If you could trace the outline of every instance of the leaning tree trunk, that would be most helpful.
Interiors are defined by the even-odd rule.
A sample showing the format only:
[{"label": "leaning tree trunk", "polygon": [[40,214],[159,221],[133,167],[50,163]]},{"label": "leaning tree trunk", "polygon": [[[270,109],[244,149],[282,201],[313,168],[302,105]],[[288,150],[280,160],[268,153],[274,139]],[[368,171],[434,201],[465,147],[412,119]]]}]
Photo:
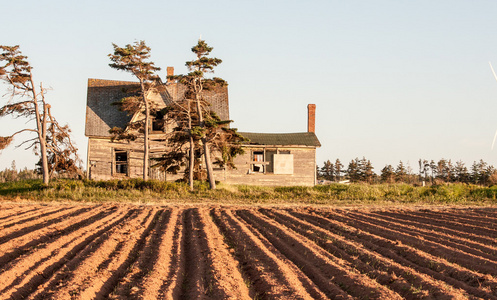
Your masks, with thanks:
[{"label": "leaning tree trunk", "polygon": [[195,156],[194,142],[193,138],[190,133],[190,154],[189,161],[190,159],[189,166],[189,183],[190,191],[193,191],[194,189],[194,167],[195,159],[194,154]]},{"label": "leaning tree trunk", "polygon": [[208,144],[206,139],[202,137],[203,148],[204,146],[205,164],[206,164],[207,174],[211,190],[212,189],[216,189],[216,185],[214,177],[212,164],[211,160],[210,149],[209,144]]},{"label": "leaning tree trunk", "polygon": [[[203,144],[204,150],[204,156],[207,173],[207,176],[209,181],[210,189],[216,189],[216,184],[214,178],[213,170],[212,165],[210,153],[210,148],[206,138],[204,136],[201,140]],[[203,112],[201,108],[199,96],[197,93],[197,97],[196,101],[199,118],[200,127],[204,129],[205,125],[203,119]]]},{"label": "leaning tree trunk", "polygon": [[188,100],[188,108],[187,112],[188,120],[188,125],[189,143],[190,147],[189,152],[190,152],[189,157],[189,185],[190,191],[194,191],[194,174],[195,152],[195,146],[193,136],[191,131],[192,129],[192,123],[191,106],[191,102],[192,101]]},{"label": "leaning tree trunk", "polygon": [[142,99],[144,103],[145,109],[145,114],[144,137],[144,147],[143,170],[143,180],[148,180],[149,162],[149,141],[150,111],[149,104],[146,98],[145,91],[144,83],[142,79],[140,79],[141,88],[142,92]]}]

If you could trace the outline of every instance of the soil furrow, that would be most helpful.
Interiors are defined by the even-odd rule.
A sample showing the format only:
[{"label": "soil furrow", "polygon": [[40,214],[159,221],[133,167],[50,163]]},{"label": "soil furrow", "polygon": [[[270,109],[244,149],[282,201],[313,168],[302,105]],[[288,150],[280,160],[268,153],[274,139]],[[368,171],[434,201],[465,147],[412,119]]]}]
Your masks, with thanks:
[{"label": "soil furrow", "polygon": [[[233,291],[223,288],[221,280],[225,278],[229,280],[226,284],[230,284],[230,279],[225,276],[221,277],[217,276],[215,272],[213,251],[216,250],[209,247],[208,234],[213,235],[212,231],[207,234],[205,219],[200,216],[199,209],[188,209],[186,213],[185,224],[185,236],[184,243],[186,266],[186,273],[185,280],[182,285],[183,289],[180,299],[196,299],[200,298],[209,299],[232,299],[234,296]],[[248,295],[248,289],[246,294]]]},{"label": "soil furrow", "polygon": [[[157,241],[156,258],[154,261],[153,267],[149,273],[145,275],[141,283],[140,298],[147,299],[165,299],[164,295],[161,291],[161,288],[164,283],[173,280],[175,274],[171,276],[172,271],[177,269],[176,267],[175,260],[177,263],[178,253],[178,231],[181,229],[178,223],[180,216],[180,211],[177,209],[172,209],[167,224],[163,230],[161,230],[160,240]],[[171,293],[167,298],[173,298]]]},{"label": "soil furrow", "polygon": [[136,262],[132,264],[128,273],[121,281],[112,294],[114,296],[126,299],[139,299],[139,295],[143,293],[143,283],[142,281],[145,275],[151,271],[156,263],[157,258],[162,235],[168,224],[170,212],[163,209],[160,209],[156,215],[152,225],[154,226],[151,233],[145,239],[143,248],[138,250]]},{"label": "soil furrow", "polygon": [[19,222],[25,220],[34,216],[41,215],[47,212],[59,210],[65,208],[61,208],[50,206],[46,207],[35,207],[31,209],[25,210],[12,211],[8,214],[0,218],[0,228],[6,228],[12,226],[11,223]]},{"label": "soil furrow", "polygon": [[194,209],[190,208],[185,211],[184,225],[185,231],[183,242],[183,248],[185,252],[184,260],[185,268],[185,274],[184,281],[181,283],[182,287],[180,299],[199,299],[205,297],[208,291],[207,286],[212,283],[207,282],[205,266],[206,264],[205,257],[202,255],[201,250],[202,245],[200,245],[201,241],[199,224],[194,219]]},{"label": "soil furrow", "polygon": [[[22,275],[22,280],[14,286],[2,290],[2,294],[7,298],[18,299],[24,299],[46,281],[59,269],[74,257],[96,238],[109,229],[113,225],[108,223],[112,217],[108,218],[95,220],[88,219],[85,226],[67,235],[62,236],[58,239],[54,241],[44,249],[40,250],[25,258],[20,262],[12,266],[8,271],[9,275],[4,277],[14,279]],[[32,264],[37,264],[37,268],[30,268]],[[40,260],[44,262],[40,264],[35,263]],[[7,281],[1,283],[7,285]],[[28,269],[28,273],[24,272]]]},{"label": "soil furrow", "polygon": [[485,258],[491,261],[497,262],[497,248],[488,245],[484,245],[473,242],[473,241],[456,236],[451,236],[442,232],[424,230],[418,226],[414,226],[397,222],[392,220],[386,221],[382,218],[377,216],[376,214],[359,212],[353,212],[348,215],[353,215],[358,219],[395,230],[411,236],[415,236],[419,239],[429,241],[468,253],[476,256]]},{"label": "soil furrow", "polygon": [[107,260],[118,248],[126,242],[119,231],[127,224],[130,223],[140,215],[137,209],[129,210],[122,210],[120,209],[112,221],[112,225],[107,232],[102,235],[85,249],[81,254],[68,264],[66,268],[57,274],[53,280],[49,284],[42,293],[36,296],[42,299],[47,296],[54,294],[54,298],[61,299],[69,299],[73,296],[77,295],[87,284],[93,276],[103,269],[101,265],[103,261]]},{"label": "soil furrow", "polygon": [[439,223],[435,220],[429,219],[421,219],[418,217],[414,217],[409,215],[405,213],[389,212],[383,211],[374,214],[385,220],[399,222],[427,230],[429,232],[436,232],[443,233],[450,236],[461,237],[470,240],[474,242],[482,243],[488,245],[497,245],[497,240],[486,235],[481,233],[481,231],[473,229],[472,227],[466,226],[462,228],[455,229],[445,226],[445,223],[441,224],[433,224],[435,223]]},{"label": "soil furrow", "polygon": [[431,211],[425,210],[422,212],[417,212],[415,211],[411,213],[413,216],[438,224],[451,228],[461,228],[464,230],[471,229],[486,235],[493,238],[497,238],[497,230],[494,226],[493,228],[487,223],[481,225],[478,221],[470,222],[461,222],[456,218],[442,214],[438,213],[432,213]]},{"label": "soil furrow", "polygon": [[470,209],[459,209],[455,210],[452,209],[439,211],[427,210],[423,212],[430,217],[437,217],[446,220],[450,220],[451,222],[464,224],[466,226],[470,225],[472,226],[476,225],[478,226],[491,228],[497,231],[497,226],[494,221],[497,221],[497,217],[492,217],[477,215],[472,215]]},{"label": "soil furrow", "polygon": [[38,206],[13,205],[1,204],[0,202],[0,221],[15,215],[21,215],[25,213],[28,213],[32,211],[35,211],[41,208]]},{"label": "soil furrow", "polygon": [[497,299],[497,209],[488,207],[470,208],[451,207],[417,208],[412,207],[380,208],[323,208],[307,206],[267,207],[203,205],[132,205],[22,204],[10,203],[0,204],[0,299],[59,299],[63,300],[84,299],[333,299]]},{"label": "soil furrow", "polygon": [[52,206],[53,205],[41,204],[42,203],[33,204],[9,203],[11,204],[0,203],[0,218],[9,217],[10,215],[14,215],[27,213],[45,208]]},{"label": "soil furrow", "polygon": [[[425,275],[410,267],[398,263],[398,256],[384,255],[388,251],[379,251],[379,254],[373,250],[376,246],[345,232],[340,234],[336,234],[329,230],[329,222],[314,216],[306,215],[300,215],[300,217],[295,217],[280,211],[271,210],[265,212],[272,215],[286,225],[290,227],[294,230],[299,230],[302,235],[307,236],[312,239],[319,245],[333,254],[354,263],[355,267],[363,273],[374,278],[380,283],[386,285],[407,299],[418,299],[420,294],[431,294],[439,297],[460,296],[460,293],[448,290],[444,291],[445,286],[440,280],[447,280],[455,287],[459,289],[463,289],[474,296],[492,299],[491,295],[465,283],[442,276],[435,278]],[[432,271],[429,275],[436,273]],[[415,289],[410,287],[418,287]]]},{"label": "soil furrow", "polygon": [[440,288],[439,286],[431,280],[427,280],[422,276],[417,275],[412,269],[401,266],[390,259],[382,256],[366,248],[352,239],[350,240],[340,235],[335,234],[311,223],[280,211],[270,210],[263,210],[264,213],[279,222],[313,241],[318,245],[329,252],[333,255],[345,260],[354,266],[357,270],[375,280],[379,283],[388,287],[403,297],[409,299],[416,299],[420,291],[412,290],[411,286],[420,287],[421,293]]},{"label": "soil furrow", "polygon": [[158,213],[157,209],[147,207],[138,209],[138,216],[131,221],[124,224],[119,230],[122,247],[119,252],[115,253],[116,255],[110,258],[112,261],[104,268],[100,267],[98,272],[94,273],[82,289],[78,291],[77,298],[82,299],[105,298],[109,296],[118,285],[121,279],[130,271],[130,267],[136,262],[138,253],[144,247],[144,243],[147,237],[153,229]]},{"label": "soil furrow", "polygon": [[[86,215],[94,215],[94,210],[88,210],[83,212],[79,211],[82,214],[70,215],[71,212],[75,212],[79,210],[77,207],[69,207],[68,209],[61,211],[49,216],[40,217],[35,220],[3,230],[1,231],[6,235],[11,235],[10,239],[7,240],[0,244],[0,253],[4,253],[34,239],[42,234],[44,235],[50,232],[56,231],[73,221],[73,219]],[[26,230],[22,235],[18,232],[26,228],[31,228],[31,231]],[[55,219],[60,222],[53,222],[49,224],[46,223]],[[72,220],[69,223],[68,220]]]},{"label": "soil furrow", "polygon": [[375,281],[357,271],[350,263],[332,255],[318,247],[314,246],[312,242],[306,238],[293,233],[282,225],[264,217],[256,212],[251,210],[241,210],[236,213],[260,232],[283,254],[295,264],[324,292],[329,296],[333,296],[328,288],[329,278],[333,278],[332,281],[352,296],[356,298],[360,296],[365,296],[376,299],[400,299],[399,295],[391,291],[380,285]]},{"label": "soil furrow", "polygon": [[[48,228],[44,228],[39,231],[35,231],[26,235],[21,239],[15,239],[2,245],[1,248],[8,247],[4,254],[0,258],[0,271],[4,270],[8,264],[22,256],[24,257],[39,251],[47,247],[52,242],[61,236],[69,234],[76,230],[78,230],[85,225],[103,218],[112,212],[111,210],[105,211],[100,207],[92,211],[85,212],[81,215],[74,215],[70,218],[66,219],[61,218],[60,223],[53,224]],[[82,220],[78,222],[74,222],[82,216],[83,216]]]},{"label": "soil furrow", "polygon": [[[250,297],[260,299],[291,299],[326,298],[320,291],[315,288],[309,287],[301,278],[306,276],[274,248],[272,244],[254,230],[250,230],[248,226],[236,218],[229,209],[215,209],[211,213],[222,233],[225,237],[228,243],[233,249],[235,257],[240,263],[242,274],[249,285]],[[331,282],[328,289],[333,289],[334,299],[350,299],[351,297],[338,287]]]},{"label": "soil furrow", "polygon": [[45,217],[47,218],[42,218],[42,222],[37,222],[29,226],[18,229],[20,230],[11,231],[7,234],[0,237],[0,245],[10,240],[18,237],[30,232],[43,228],[47,227],[53,224],[57,223],[66,218],[77,215],[84,212],[91,210],[91,208],[83,207],[85,208],[76,208],[76,210],[69,209],[68,212],[57,217],[53,218]]},{"label": "soil furrow", "polygon": [[219,230],[215,225],[207,209],[199,209],[199,215],[204,231],[209,252],[209,260],[211,261],[212,269],[212,276],[217,285],[217,288],[221,291],[215,295],[217,299],[250,299],[249,291],[243,280],[242,276],[240,272],[238,263],[229,252],[228,247],[224,242]]},{"label": "soil furrow", "polygon": [[488,207],[484,207],[486,208],[473,208],[470,210],[471,214],[479,218],[482,218],[490,220],[493,222],[497,221],[497,209]]},{"label": "soil furrow", "polygon": [[108,229],[90,243],[77,255],[68,262],[44,284],[38,288],[36,292],[32,295],[30,299],[45,299],[49,298],[60,299],[70,299],[70,294],[74,295],[73,290],[76,290],[79,285],[83,284],[85,276],[91,276],[97,269],[90,266],[95,266],[100,258],[99,253],[109,239],[113,240],[112,235],[121,224],[128,221],[135,212],[131,210],[124,210],[120,209],[112,215],[108,216],[104,222],[110,224],[104,226]]},{"label": "soil furrow", "polygon": [[369,249],[393,260],[407,267],[411,267],[421,273],[424,273],[436,279],[449,283],[454,286],[458,286],[458,280],[474,287],[484,287],[494,291],[495,285],[495,281],[492,276],[488,276],[450,263],[444,259],[430,255],[427,253],[403,244],[395,240],[389,240],[379,235],[348,226],[342,223],[336,224],[338,218],[335,215],[327,216],[328,212],[312,216],[306,215],[299,215],[303,218],[307,218],[311,222],[316,222],[316,225],[328,230],[336,231],[338,235],[339,233],[362,244]]},{"label": "soil furrow", "polygon": [[443,258],[451,262],[456,263],[466,268],[489,274],[496,275],[497,273],[497,263],[486,258],[482,257],[436,242],[425,240],[422,236],[414,234],[409,234],[403,231],[396,230],[389,226],[382,226],[377,223],[372,223],[361,219],[353,214],[349,213],[346,216],[342,215],[334,214],[334,217],[340,218],[344,222],[352,226],[356,227],[360,226],[362,230],[368,231],[383,237],[387,239],[400,242],[425,252],[429,253],[434,256]]},{"label": "soil furrow", "polygon": [[165,272],[166,278],[163,282],[158,292],[159,299],[179,299],[182,291],[182,285],[186,273],[185,268],[186,263],[185,261],[184,238],[186,230],[184,226],[185,210],[181,210],[176,223],[172,242],[173,242],[170,256],[165,263],[169,263],[170,266],[168,272]]}]

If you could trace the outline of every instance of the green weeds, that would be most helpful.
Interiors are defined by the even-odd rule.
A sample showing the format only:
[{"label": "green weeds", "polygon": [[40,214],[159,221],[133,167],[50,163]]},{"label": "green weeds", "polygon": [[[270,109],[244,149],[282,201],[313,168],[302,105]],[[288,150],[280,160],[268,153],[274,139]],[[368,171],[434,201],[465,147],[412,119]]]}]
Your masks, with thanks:
[{"label": "green weeds", "polygon": [[444,205],[448,204],[467,205],[497,205],[497,186],[487,187],[464,184],[448,184],[423,187],[404,184],[352,184],[348,185],[340,184],[321,185],[312,187],[297,186],[293,187],[275,187],[219,184],[217,190],[209,190],[208,184],[201,182],[195,182],[195,191],[191,192],[187,184],[152,180],[146,181],[139,179],[100,181],[61,179],[53,180],[48,186],[44,186],[40,179],[33,179],[0,183],[0,197],[7,199],[21,198],[30,200],[45,201],[115,202],[156,203],[176,202],[183,203],[199,203],[204,202],[224,204],[287,204],[352,205],[366,204],[370,205],[403,204],[431,204]]}]

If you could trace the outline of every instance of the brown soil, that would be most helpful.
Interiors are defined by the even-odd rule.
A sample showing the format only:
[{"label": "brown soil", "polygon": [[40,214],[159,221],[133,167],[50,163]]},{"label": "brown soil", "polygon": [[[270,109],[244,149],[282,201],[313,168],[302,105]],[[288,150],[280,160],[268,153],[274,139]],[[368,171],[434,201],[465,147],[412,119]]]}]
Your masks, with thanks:
[{"label": "brown soil", "polygon": [[0,299],[334,299],[497,299],[497,208],[461,209],[334,209],[303,207],[174,206],[11,204],[0,204]]}]

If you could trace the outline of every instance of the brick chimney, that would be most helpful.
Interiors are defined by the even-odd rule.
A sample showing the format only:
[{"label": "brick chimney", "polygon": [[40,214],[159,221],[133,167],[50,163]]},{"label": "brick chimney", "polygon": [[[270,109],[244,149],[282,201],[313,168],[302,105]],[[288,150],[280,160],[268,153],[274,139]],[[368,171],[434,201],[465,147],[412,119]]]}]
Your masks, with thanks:
[{"label": "brick chimney", "polygon": [[308,132],[312,132],[315,133],[315,117],[316,105],[314,104],[308,104]]},{"label": "brick chimney", "polygon": [[[174,67],[167,67],[167,76],[170,77],[168,76],[173,76],[174,74]],[[166,80],[169,81],[170,81],[169,78]]]}]

